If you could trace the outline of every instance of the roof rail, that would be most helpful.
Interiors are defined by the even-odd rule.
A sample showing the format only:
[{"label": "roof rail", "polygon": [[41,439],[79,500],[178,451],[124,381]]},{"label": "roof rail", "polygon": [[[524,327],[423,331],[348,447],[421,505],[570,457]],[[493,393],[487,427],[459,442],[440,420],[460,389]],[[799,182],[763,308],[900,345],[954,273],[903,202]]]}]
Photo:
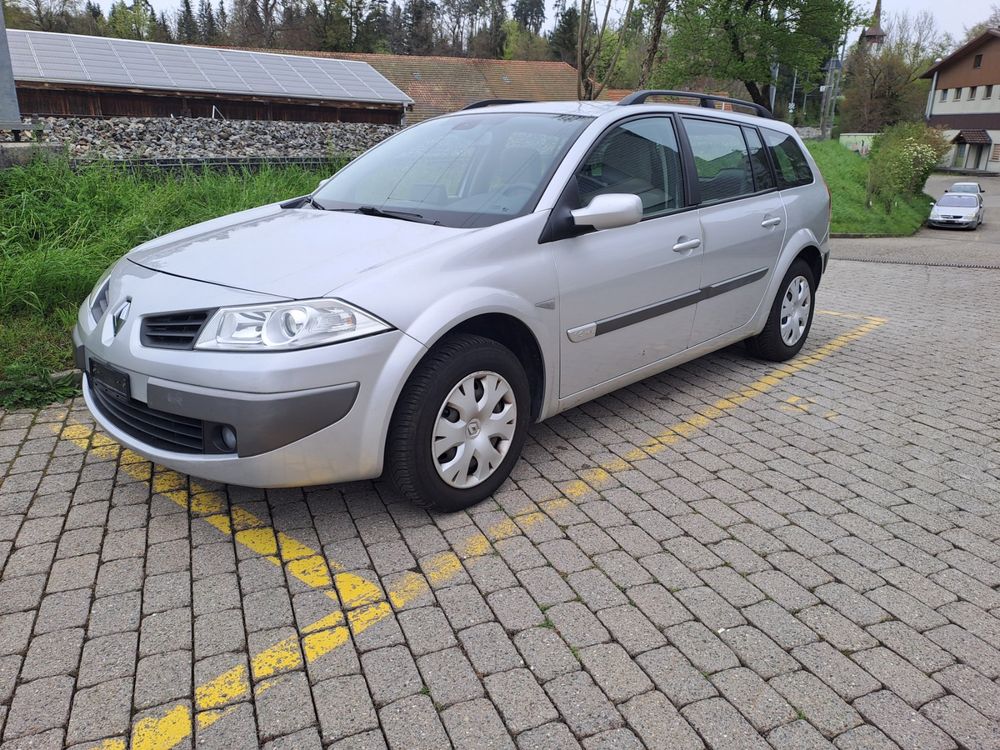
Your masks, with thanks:
[{"label": "roof rail", "polygon": [[516,99],[486,99],[471,103],[463,107],[461,111],[482,108],[490,106],[511,104],[534,103],[530,100]]},{"label": "roof rail", "polygon": [[701,107],[714,108],[715,103],[726,103],[751,109],[759,116],[773,119],[773,114],[765,107],[756,103],[744,100],[699,92],[675,90],[640,90],[628,95],[618,102],[619,106],[644,103],[651,96],[667,96],[680,98],[695,99],[699,101]]}]

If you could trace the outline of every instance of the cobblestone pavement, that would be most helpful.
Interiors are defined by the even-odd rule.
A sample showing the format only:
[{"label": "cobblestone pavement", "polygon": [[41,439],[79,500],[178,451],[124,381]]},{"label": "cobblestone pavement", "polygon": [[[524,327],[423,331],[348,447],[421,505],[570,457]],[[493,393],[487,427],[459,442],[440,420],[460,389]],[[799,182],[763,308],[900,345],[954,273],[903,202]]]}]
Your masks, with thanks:
[{"label": "cobblestone pavement", "polygon": [[587,748],[940,748],[1000,747],[1000,347],[998,272],[843,262],[833,266],[818,295],[822,308],[803,356],[779,368],[746,359],[735,347],[625,389],[535,427],[514,477],[496,497],[465,513],[431,516],[397,500],[383,483],[268,492],[197,482],[150,465],[97,433],[80,403],[2,415],[0,429],[0,730],[3,748],[319,748]]},{"label": "cobblestone pavement", "polygon": [[832,239],[831,244],[833,258],[838,259],[930,265],[956,265],[1000,269],[1000,176],[971,177],[936,174],[929,177],[924,192],[935,198],[939,198],[952,183],[962,181],[978,181],[984,188],[985,222],[974,232],[965,230],[924,228],[912,237],[859,239]]}]

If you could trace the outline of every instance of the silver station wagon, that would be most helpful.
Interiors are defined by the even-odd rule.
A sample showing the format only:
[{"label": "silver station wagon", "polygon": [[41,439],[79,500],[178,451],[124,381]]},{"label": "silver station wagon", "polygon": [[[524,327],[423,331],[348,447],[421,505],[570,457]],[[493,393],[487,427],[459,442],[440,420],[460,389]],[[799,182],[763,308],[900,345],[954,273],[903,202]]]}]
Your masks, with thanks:
[{"label": "silver station wagon", "polygon": [[807,340],[817,287],[828,260],[830,197],[815,164],[792,128],[750,103],[685,92],[698,106],[650,101],[675,92],[642,91],[617,102],[483,103],[403,130],[350,163],[309,195],[208,221],[140,245],[110,268],[81,307],[74,337],[87,405],[99,423],[119,442],[160,464],[197,477],[255,487],[314,485],[389,476],[404,496],[425,507],[454,511],[497,491],[518,459],[530,424],[674,366],[742,340],[752,356],[778,361],[793,357]]}]

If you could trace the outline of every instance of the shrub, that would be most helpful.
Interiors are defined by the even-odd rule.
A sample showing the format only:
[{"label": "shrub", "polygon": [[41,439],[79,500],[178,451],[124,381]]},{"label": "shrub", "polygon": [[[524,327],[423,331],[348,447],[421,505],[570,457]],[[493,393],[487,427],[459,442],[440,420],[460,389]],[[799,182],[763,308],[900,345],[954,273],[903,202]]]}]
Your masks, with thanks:
[{"label": "shrub", "polygon": [[921,123],[901,123],[887,129],[874,139],[869,157],[867,196],[869,205],[876,200],[883,205],[888,214],[900,200],[919,194],[929,176],[949,147],[940,130],[928,127]]}]

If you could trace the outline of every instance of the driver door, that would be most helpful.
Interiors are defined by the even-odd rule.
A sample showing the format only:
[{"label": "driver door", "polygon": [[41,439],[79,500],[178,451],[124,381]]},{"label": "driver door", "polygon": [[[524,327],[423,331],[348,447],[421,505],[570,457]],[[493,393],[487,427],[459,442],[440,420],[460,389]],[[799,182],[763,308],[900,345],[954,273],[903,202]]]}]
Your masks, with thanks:
[{"label": "driver door", "polygon": [[655,362],[688,348],[701,277],[701,231],[697,211],[685,209],[681,162],[673,119],[669,116],[644,116],[625,121],[606,132],[588,155],[575,176],[581,207],[600,194],[630,193],[641,197],[644,217],[638,224],[587,233],[555,241],[551,244],[559,281],[561,324],[560,398],[565,398]]}]

